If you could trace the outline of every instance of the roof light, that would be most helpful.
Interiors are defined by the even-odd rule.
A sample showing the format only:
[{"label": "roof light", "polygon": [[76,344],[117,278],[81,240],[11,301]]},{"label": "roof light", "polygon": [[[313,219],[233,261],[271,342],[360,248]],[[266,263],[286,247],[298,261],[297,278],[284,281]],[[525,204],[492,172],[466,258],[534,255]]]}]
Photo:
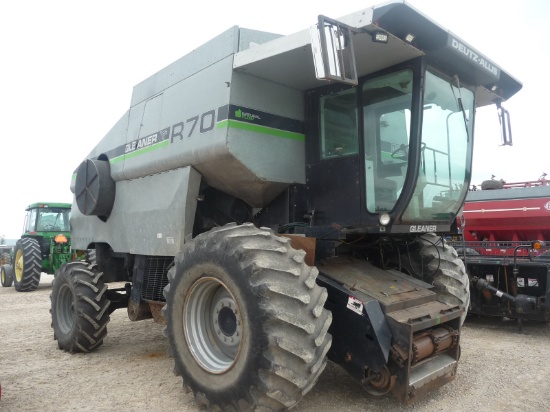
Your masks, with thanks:
[{"label": "roof light", "polygon": [[413,43],[411,42],[415,39],[415,35],[414,35],[410,33],[405,36],[405,41],[409,42],[407,43]]},{"label": "roof light", "polygon": [[387,43],[389,37],[387,33],[379,31],[375,31],[377,32],[372,33],[372,41],[378,43]]},{"label": "roof light", "polygon": [[545,247],[545,246],[544,242],[537,240],[532,243],[532,248],[536,250],[539,250]]}]

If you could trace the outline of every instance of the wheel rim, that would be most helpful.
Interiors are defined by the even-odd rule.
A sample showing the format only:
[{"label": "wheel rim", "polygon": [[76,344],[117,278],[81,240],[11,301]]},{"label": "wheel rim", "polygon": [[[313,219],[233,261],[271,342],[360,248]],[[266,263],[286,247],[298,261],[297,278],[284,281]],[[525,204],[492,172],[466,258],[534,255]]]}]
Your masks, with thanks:
[{"label": "wheel rim", "polygon": [[183,324],[186,340],[196,361],[203,369],[216,374],[224,373],[232,367],[238,358],[241,346],[242,326],[241,311],[232,294],[224,284],[215,278],[207,277],[199,280],[191,287],[187,295],[183,311]]},{"label": "wheel rim", "polygon": [[75,319],[76,315],[74,309],[74,296],[72,291],[68,285],[65,284],[60,287],[58,294],[56,307],[57,311],[56,318],[57,316],[57,322],[62,333],[67,335],[71,330],[75,323]]},{"label": "wheel rim", "polygon": [[24,261],[23,256],[22,249],[18,249],[16,255],[14,268],[15,266],[15,274],[17,282],[22,282],[24,265]]},{"label": "wheel rim", "polygon": [[4,284],[5,282],[5,271],[3,267],[0,269],[1,283]]}]

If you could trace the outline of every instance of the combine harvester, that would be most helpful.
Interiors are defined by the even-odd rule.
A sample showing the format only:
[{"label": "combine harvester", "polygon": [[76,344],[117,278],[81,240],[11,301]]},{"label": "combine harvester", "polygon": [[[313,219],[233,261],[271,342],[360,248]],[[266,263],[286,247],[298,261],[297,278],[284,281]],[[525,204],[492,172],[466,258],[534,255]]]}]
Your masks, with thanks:
[{"label": "combine harvester", "polygon": [[550,183],[544,173],[537,181],[508,183],[492,180],[484,182],[481,189],[468,192],[461,221],[462,229],[462,241],[452,243],[465,260],[467,271],[471,280],[471,304],[469,312],[477,314],[509,317],[519,321],[526,320],[550,321],[550,251],[544,251],[550,243]]},{"label": "combine harvester", "polygon": [[[214,411],[285,410],[293,407],[314,386],[329,357],[375,395],[391,394],[409,404],[456,378],[460,352],[461,327],[469,301],[469,280],[458,254],[443,241],[461,209],[470,183],[475,108],[504,102],[520,90],[521,84],[483,55],[403,1],[368,8],[336,20],[320,16],[316,27],[285,36],[234,27],[135,86],[130,108],[78,167],[72,181],[71,243],[76,250],[96,249],[97,265],[72,261],[61,266],[52,287],[51,308],[53,333],[61,349],[71,352],[91,352],[104,342],[111,311],[125,308],[133,321],[151,318],[165,325],[176,372],[195,396],[197,406]],[[124,289],[106,289],[119,282],[126,282]]]}]

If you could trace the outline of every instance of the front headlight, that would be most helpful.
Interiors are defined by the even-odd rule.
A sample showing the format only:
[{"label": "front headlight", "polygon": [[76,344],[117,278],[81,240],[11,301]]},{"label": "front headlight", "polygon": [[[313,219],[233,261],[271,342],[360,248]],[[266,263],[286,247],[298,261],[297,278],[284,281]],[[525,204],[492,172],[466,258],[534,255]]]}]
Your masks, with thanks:
[{"label": "front headlight", "polygon": [[382,213],[384,214],[381,214],[379,219],[380,225],[385,226],[386,226],[390,223],[391,219],[390,215],[386,213]]}]

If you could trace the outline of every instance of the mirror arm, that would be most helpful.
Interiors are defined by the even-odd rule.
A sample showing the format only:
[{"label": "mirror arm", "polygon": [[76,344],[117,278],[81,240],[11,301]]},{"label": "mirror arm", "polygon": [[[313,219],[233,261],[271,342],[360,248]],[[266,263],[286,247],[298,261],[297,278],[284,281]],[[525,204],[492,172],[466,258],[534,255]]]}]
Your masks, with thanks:
[{"label": "mirror arm", "polygon": [[508,111],[502,106],[501,101],[497,101],[496,104],[498,112],[499,117],[499,121],[501,125],[502,141],[504,145],[512,146],[513,145],[511,128],[510,115]]}]

